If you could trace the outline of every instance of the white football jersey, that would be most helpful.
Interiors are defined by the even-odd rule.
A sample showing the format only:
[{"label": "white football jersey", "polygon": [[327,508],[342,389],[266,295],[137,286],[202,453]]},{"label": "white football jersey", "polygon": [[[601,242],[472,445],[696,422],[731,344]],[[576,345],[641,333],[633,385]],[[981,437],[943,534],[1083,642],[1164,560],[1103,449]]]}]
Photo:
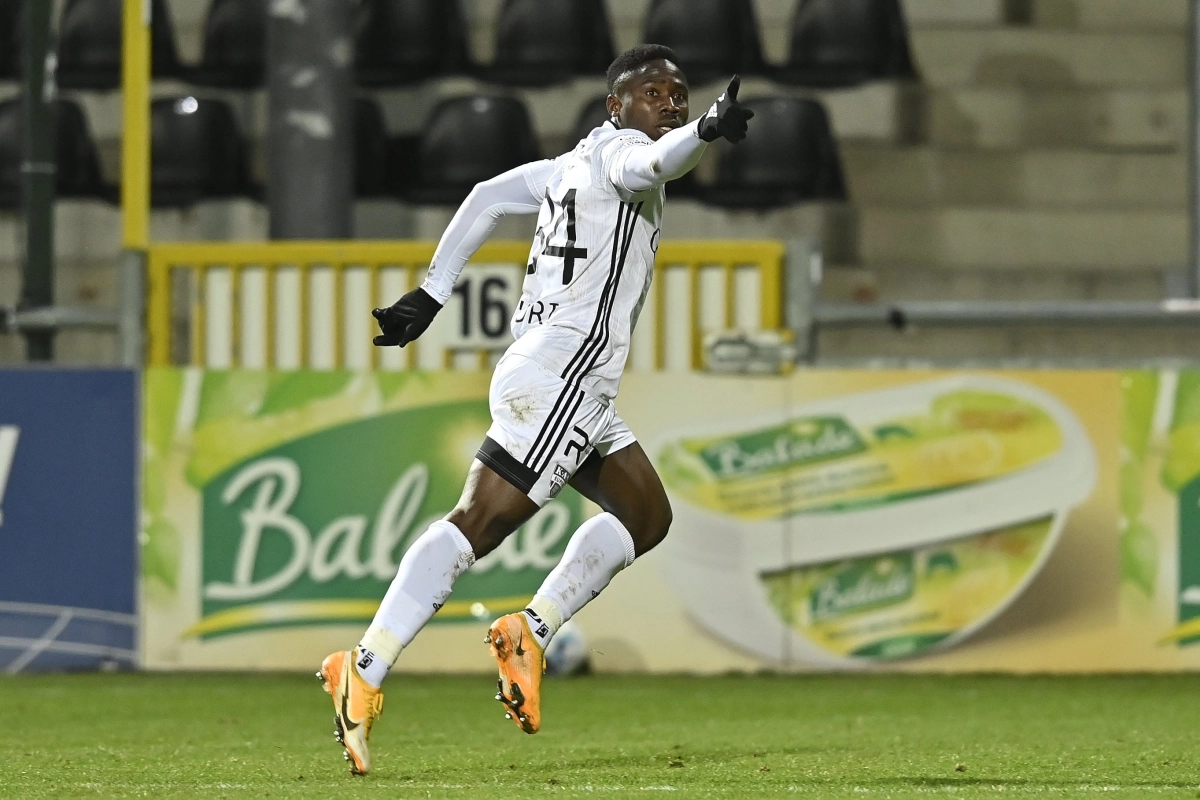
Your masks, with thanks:
[{"label": "white football jersey", "polygon": [[554,169],[547,182],[519,302],[510,326],[516,340],[509,350],[533,359],[599,399],[610,402],[616,395],[630,348],[631,336],[653,277],[653,265],[659,242],[665,190],[661,185],[633,194],[617,188],[608,178],[611,159],[625,148],[651,144],[650,138],[640,131],[618,129],[608,122],[589,133],[572,151],[553,160]]}]

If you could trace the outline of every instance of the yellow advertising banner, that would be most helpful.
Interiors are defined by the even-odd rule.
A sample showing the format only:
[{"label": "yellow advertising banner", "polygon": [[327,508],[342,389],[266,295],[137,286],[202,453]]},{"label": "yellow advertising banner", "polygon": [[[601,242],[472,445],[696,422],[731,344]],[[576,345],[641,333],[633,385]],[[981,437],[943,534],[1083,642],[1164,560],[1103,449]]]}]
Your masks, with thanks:
[{"label": "yellow advertising banner", "polygon": [[[627,374],[616,405],[660,471],[676,517],[668,540],[629,568],[575,618],[599,670],[679,671],[881,669],[916,671],[1064,672],[1177,670],[1200,664],[1200,518],[1200,401],[1200,380],[1188,373],[814,370],[783,377]],[[328,651],[356,643],[406,546],[428,521],[450,510],[487,423],[487,374],[207,372],[164,369],[147,372],[143,570],[144,659],[149,668],[310,669]],[[400,670],[488,670],[482,631],[492,616],[522,605],[557,559],[576,524],[596,509],[567,491],[459,582],[450,601],[401,658]]]}]

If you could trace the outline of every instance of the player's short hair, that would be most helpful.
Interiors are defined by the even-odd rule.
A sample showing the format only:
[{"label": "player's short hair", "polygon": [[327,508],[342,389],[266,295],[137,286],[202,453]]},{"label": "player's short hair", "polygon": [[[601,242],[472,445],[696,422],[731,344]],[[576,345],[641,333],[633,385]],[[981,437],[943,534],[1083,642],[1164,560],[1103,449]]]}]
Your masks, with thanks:
[{"label": "player's short hair", "polygon": [[614,60],[607,70],[607,84],[609,93],[613,94],[623,77],[649,62],[657,60],[667,60],[678,66],[679,62],[678,57],[672,49],[664,45],[652,44],[643,44],[634,47],[624,52]]}]

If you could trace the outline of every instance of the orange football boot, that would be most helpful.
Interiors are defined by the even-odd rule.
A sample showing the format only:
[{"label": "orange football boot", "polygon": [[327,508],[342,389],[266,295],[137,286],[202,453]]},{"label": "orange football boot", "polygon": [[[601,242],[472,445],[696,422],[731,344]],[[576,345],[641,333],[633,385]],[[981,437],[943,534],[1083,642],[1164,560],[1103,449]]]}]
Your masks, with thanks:
[{"label": "orange football boot", "polygon": [[324,690],[332,696],[335,710],[335,727],[334,737],[344,748],[343,757],[351,763],[350,773],[354,775],[366,775],[371,769],[368,741],[373,722],[382,714],[383,698],[382,691],[370,686],[359,674],[355,665],[358,651],[356,647],[353,651],[337,651],[326,657],[317,676],[323,683]]},{"label": "orange football boot", "polygon": [[489,644],[492,656],[497,660],[499,671],[498,690],[495,699],[506,705],[506,719],[512,719],[525,733],[534,734],[540,729],[540,686],[545,667],[544,652],[530,630],[527,617],[522,611],[500,617],[490,627],[484,642]]}]

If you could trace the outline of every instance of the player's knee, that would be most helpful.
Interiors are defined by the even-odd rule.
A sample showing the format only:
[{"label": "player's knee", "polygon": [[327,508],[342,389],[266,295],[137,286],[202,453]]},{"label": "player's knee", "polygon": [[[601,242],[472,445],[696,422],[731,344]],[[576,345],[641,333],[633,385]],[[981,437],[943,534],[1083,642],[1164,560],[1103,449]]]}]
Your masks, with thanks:
[{"label": "player's knee", "polygon": [[665,494],[646,505],[639,517],[637,525],[638,533],[634,536],[635,544],[635,552],[639,557],[661,543],[669,531],[673,518],[673,513],[669,502]]},{"label": "player's knee", "polygon": [[518,527],[519,523],[498,516],[477,506],[465,506],[459,505],[445,519],[457,527],[470,544],[476,559],[481,558],[494,550]]}]

